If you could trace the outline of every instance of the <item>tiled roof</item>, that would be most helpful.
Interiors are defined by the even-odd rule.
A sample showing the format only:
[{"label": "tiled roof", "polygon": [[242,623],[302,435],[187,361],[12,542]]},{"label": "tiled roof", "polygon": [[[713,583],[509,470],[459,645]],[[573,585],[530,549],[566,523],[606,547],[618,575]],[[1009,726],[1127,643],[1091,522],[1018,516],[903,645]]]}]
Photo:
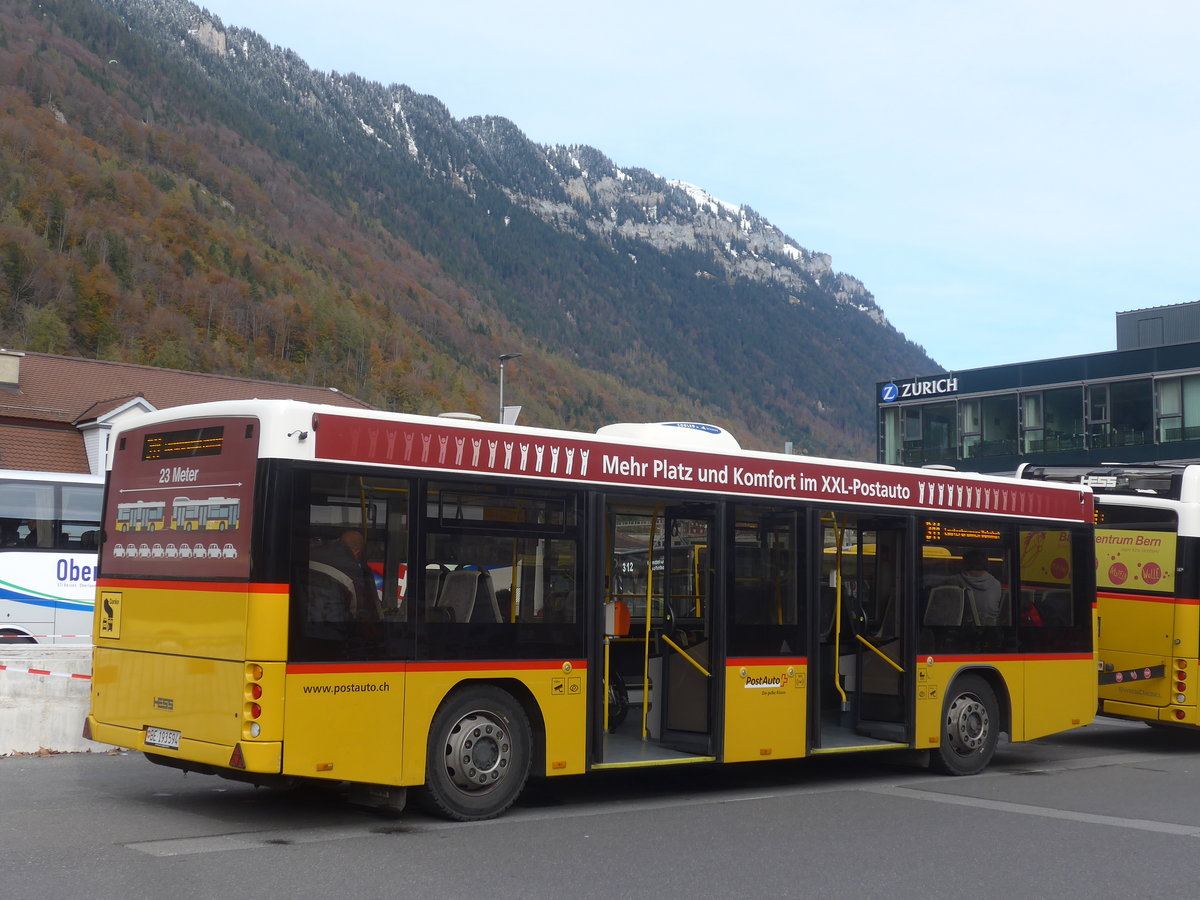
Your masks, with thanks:
[{"label": "tiled roof", "polygon": [[89,467],[82,436],[74,429],[63,429],[48,430],[25,426],[17,427],[0,425],[0,469],[13,469],[55,472],[89,472]]},{"label": "tiled roof", "polygon": [[82,435],[74,427],[97,418],[141,396],[157,410],[203,401],[245,399],[290,399],[363,409],[371,405],[335,389],[194,373],[143,366],[27,352],[19,360],[19,382],[16,388],[0,385],[0,468],[52,471],[88,471]]}]

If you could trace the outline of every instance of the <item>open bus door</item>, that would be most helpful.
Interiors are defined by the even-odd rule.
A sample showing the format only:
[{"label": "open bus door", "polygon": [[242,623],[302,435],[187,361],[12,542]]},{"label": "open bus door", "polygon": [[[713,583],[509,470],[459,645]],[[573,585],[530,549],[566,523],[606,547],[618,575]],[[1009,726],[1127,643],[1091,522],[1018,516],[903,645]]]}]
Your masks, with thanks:
[{"label": "open bus door", "polygon": [[[714,709],[712,613],[716,561],[714,551],[716,504],[698,503],[675,506],[614,503],[607,509],[605,531],[609,557],[606,604],[622,604],[628,611],[628,629],[622,634],[603,635],[601,703],[595,704],[604,724],[593,732],[602,735],[597,754],[599,767],[714,758]],[[625,619],[609,616],[604,631],[611,632],[614,618]]]},{"label": "open bus door", "polygon": [[664,556],[668,563],[665,567],[663,583],[663,630],[660,636],[663,694],[662,740],[670,746],[704,755],[712,755],[713,689],[712,639],[710,615],[714,579],[713,558],[715,516],[709,504],[698,504],[666,511],[664,535]]},{"label": "open bus door", "polygon": [[862,518],[844,514],[826,513],[821,516],[819,532],[820,580],[811,658],[817,671],[810,676],[812,711],[812,753],[830,753],[856,749],[909,747],[912,726],[910,617],[903,602],[906,577],[908,519]]}]

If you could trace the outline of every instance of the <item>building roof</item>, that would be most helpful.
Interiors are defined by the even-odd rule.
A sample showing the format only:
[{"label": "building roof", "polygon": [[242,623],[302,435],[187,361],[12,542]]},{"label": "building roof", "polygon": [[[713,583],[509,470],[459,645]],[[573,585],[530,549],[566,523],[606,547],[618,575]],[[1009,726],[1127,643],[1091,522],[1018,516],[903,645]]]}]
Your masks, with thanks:
[{"label": "building roof", "polygon": [[0,468],[71,472],[89,471],[83,436],[80,427],[141,398],[158,410],[203,401],[242,399],[292,399],[368,410],[372,406],[336,389],[187,372],[131,364],[27,352],[19,356],[19,377],[16,385],[0,383]]},{"label": "building roof", "polygon": [[35,470],[49,472],[85,473],[90,470],[82,436],[76,429],[56,430],[26,426],[14,426],[0,425],[0,469]]}]

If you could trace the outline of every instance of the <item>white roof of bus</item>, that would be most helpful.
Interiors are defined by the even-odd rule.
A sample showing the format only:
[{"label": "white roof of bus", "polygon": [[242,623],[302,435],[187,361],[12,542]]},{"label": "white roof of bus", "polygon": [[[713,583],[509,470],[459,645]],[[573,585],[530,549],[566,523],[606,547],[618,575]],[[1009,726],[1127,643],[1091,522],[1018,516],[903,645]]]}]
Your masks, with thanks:
[{"label": "white roof of bus", "polygon": [[[1013,483],[1009,477],[939,469],[919,469],[859,461],[800,456],[709,445],[699,441],[696,434],[686,434],[683,444],[679,434],[692,429],[660,427],[667,423],[650,423],[635,436],[628,423],[602,428],[597,434],[451,418],[341,407],[297,401],[252,399],[186,405],[148,413],[129,422],[128,429],[192,418],[230,416],[252,416],[261,420],[260,457],[315,459],[315,441],[310,440],[313,415],[328,415],[386,422],[405,422],[492,433],[506,432],[516,436],[587,440],[606,445],[625,444],[703,452],[734,458],[777,459],[816,465],[834,465],[867,473],[890,471],[919,472],[930,479],[993,485]],[[1049,490],[1090,493],[1091,489],[1081,485],[1046,482],[1026,482]],[[716,429],[735,445],[737,440],[721,429]]]},{"label": "white roof of bus", "polygon": [[13,481],[28,481],[51,482],[63,484],[102,484],[105,476],[97,474],[19,470],[0,469],[0,480]]}]

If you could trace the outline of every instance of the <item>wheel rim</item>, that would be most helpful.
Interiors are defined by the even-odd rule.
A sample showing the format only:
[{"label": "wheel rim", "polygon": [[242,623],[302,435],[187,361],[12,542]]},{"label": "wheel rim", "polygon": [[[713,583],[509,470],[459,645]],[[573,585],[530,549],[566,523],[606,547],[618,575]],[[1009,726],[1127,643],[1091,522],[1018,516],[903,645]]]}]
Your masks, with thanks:
[{"label": "wheel rim", "polygon": [[484,711],[472,711],[457,721],[447,735],[444,765],[451,782],[465,793],[477,794],[489,792],[502,783],[509,768],[512,756],[512,742],[506,725],[494,714]]},{"label": "wheel rim", "polygon": [[990,720],[986,706],[975,694],[965,693],[955,698],[947,711],[947,738],[952,749],[959,755],[966,756],[978,751],[986,744],[990,731]]}]

